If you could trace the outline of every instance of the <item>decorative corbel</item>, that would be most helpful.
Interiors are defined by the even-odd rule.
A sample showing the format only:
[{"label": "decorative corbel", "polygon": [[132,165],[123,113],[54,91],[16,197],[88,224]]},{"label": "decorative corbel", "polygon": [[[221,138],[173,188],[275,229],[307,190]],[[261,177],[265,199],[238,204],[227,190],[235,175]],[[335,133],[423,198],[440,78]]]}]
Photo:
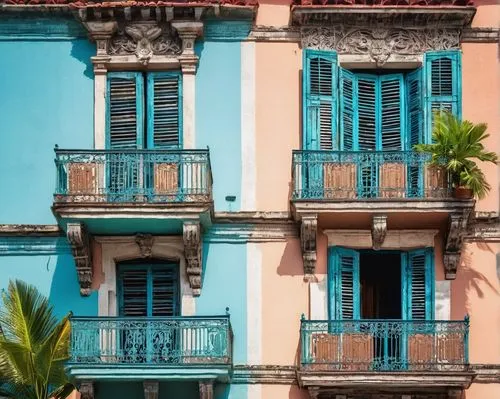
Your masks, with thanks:
[{"label": "decorative corbel", "polygon": [[159,391],[159,382],[157,381],[144,381],[143,384],[144,394],[144,398],[147,399],[158,399]]},{"label": "decorative corbel", "polygon": [[308,215],[302,217],[300,235],[301,233],[301,246],[303,258],[304,268],[304,279],[307,280],[313,275],[314,275],[316,263],[316,246],[317,224],[317,215]]},{"label": "decorative corbel", "polygon": [[213,399],[213,381],[199,381],[199,387],[200,399]]},{"label": "decorative corbel", "polygon": [[67,238],[70,245],[75,262],[80,288],[80,294],[83,296],[88,296],[90,295],[93,278],[92,259],[91,254],[90,237],[83,223],[67,223]]},{"label": "decorative corbel", "polygon": [[95,41],[97,50],[96,55],[91,58],[94,65],[94,74],[105,74],[107,70],[106,64],[110,61],[109,50],[109,43],[111,38],[117,29],[117,21],[111,21],[106,22],[98,21],[93,21],[91,22],[87,21],[82,23],[89,33],[90,38]]},{"label": "decorative corbel", "polygon": [[183,225],[183,236],[185,256],[187,265],[186,270],[190,286],[191,286],[194,296],[198,296],[201,294],[202,282],[202,277],[201,240],[201,227],[199,222],[185,222]]},{"label": "decorative corbel", "polygon": [[385,239],[387,231],[387,215],[375,215],[372,219],[371,235],[372,237],[372,249],[376,250],[380,249]]},{"label": "decorative corbel", "polygon": [[173,21],[171,25],[177,32],[182,41],[182,52],[179,58],[181,65],[181,69],[184,74],[189,73],[193,74],[195,73],[198,60],[194,50],[194,45],[196,38],[202,35],[203,29],[203,22],[181,21]]},{"label": "decorative corbel", "polygon": [[141,257],[146,258],[148,258],[152,256],[152,248],[154,244],[154,237],[150,234],[137,234],[135,240],[135,241],[139,247],[140,251]]},{"label": "decorative corbel", "polygon": [[94,390],[93,381],[83,381],[80,385],[79,391],[81,399],[94,399]]},{"label": "decorative corbel", "polygon": [[451,389],[449,390],[448,391],[448,399],[463,399],[464,397],[464,391],[461,389]]},{"label": "decorative corbel", "polygon": [[443,260],[445,271],[445,278],[449,280],[455,279],[459,263],[460,263],[461,250],[464,237],[467,232],[467,228],[470,211],[465,211],[462,213],[455,213],[450,215],[447,235]]}]

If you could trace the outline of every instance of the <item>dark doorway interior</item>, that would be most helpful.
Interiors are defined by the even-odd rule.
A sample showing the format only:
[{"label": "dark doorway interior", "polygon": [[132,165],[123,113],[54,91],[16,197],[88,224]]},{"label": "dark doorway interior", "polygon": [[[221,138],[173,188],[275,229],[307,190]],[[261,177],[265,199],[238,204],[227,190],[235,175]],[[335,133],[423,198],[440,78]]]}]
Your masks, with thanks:
[{"label": "dark doorway interior", "polygon": [[360,253],[361,315],[361,319],[402,319],[401,294],[401,255],[398,253],[393,253],[370,251]]}]

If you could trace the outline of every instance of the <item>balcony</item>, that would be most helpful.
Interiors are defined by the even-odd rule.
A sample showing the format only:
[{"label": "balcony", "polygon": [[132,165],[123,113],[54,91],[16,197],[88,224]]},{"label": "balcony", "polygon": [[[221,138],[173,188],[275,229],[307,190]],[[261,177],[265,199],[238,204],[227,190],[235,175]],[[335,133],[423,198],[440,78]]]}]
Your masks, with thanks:
[{"label": "balcony", "polygon": [[[212,195],[212,181],[209,150],[60,150],[56,148],[56,185],[53,210],[65,230],[65,223],[69,220],[82,222],[86,224],[91,233],[114,234],[119,228],[120,234],[144,231],[151,233],[167,234],[182,230],[181,219],[199,220],[208,224],[213,206]],[[158,220],[164,221],[159,225]]]},{"label": "balcony", "polygon": [[76,317],[71,320],[71,340],[70,359],[67,364],[67,371],[73,377],[80,380],[107,381],[114,380],[176,380],[180,379],[228,381],[232,368],[232,331],[229,316],[215,317],[163,317],[141,318],[99,317],[88,318]]},{"label": "balcony", "polygon": [[298,376],[301,386],[329,390],[333,389],[340,394],[343,389],[367,390],[371,393],[392,389],[402,392],[418,389],[440,392],[444,392],[448,389],[464,389],[470,385],[473,375],[469,370],[468,352],[469,323],[467,318],[462,321],[359,320],[321,321],[301,320],[301,358]]}]

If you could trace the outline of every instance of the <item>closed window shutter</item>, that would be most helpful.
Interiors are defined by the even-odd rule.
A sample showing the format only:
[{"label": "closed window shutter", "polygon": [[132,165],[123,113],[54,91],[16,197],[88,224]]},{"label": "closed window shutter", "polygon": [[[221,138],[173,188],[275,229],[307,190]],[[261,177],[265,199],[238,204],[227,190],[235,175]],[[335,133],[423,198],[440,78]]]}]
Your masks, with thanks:
[{"label": "closed window shutter", "polygon": [[423,115],[422,92],[422,68],[420,68],[408,74],[406,78],[407,102],[407,107],[408,111],[407,116],[407,127],[408,137],[407,135],[408,150],[412,150],[414,145],[421,143],[423,143]]},{"label": "closed window shutter", "polygon": [[148,73],[148,148],[165,148],[180,147],[182,117],[181,75],[176,73]]},{"label": "closed window shutter", "polygon": [[341,112],[340,121],[340,149],[344,151],[357,150],[357,144],[354,140],[354,132],[357,131],[357,114],[355,114],[357,95],[357,84],[356,77],[353,73],[341,68],[340,71],[340,114]]},{"label": "closed window shutter", "polygon": [[402,74],[393,74],[379,77],[380,91],[380,96],[378,100],[380,101],[380,120],[378,129],[381,137],[381,146],[382,150],[392,150],[399,151],[403,149],[403,145],[402,140],[404,131],[403,129],[405,108],[404,107],[404,98],[403,94],[404,88],[404,80]]},{"label": "closed window shutter", "polygon": [[358,124],[358,150],[377,150],[377,139],[376,141],[378,123],[377,102],[377,82],[378,78],[376,76],[362,75],[357,75],[357,83],[358,87],[357,96],[358,116],[357,114]]},{"label": "closed window shutter", "polygon": [[457,50],[455,51],[449,51],[429,52],[425,54],[425,59],[424,63],[425,69],[424,73],[425,77],[425,97],[426,138],[427,142],[431,142],[432,134],[432,119],[433,113],[443,110],[449,111],[461,118],[461,52]]},{"label": "closed window shutter", "polygon": [[304,98],[303,102],[304,106],[304,125],[305,135],[304,140],[306,149],[317,150],[317,149],[326,150],[336,149],[336,109],[337,73],[337,60],[336,53],[332,52],[309,50],[304,51],[304,74],[303,78],[304,84]]},{"label": "closed window shutter", "polygon": [[175,265],[168,265],[168,267],[163,266],[154,268],[152,271],[152,316],[175,316],[179,315],[179,300],[178,277],[178,267]]},{"label": "closed window shutter", "polygon": [[148,269],[135,269],[127,268],[120,270],[119,282],[120,286],[120,316],[129,317],[143,317],[148,316],[148,305],[147,301],[148,295]]},{"label": "closed window shutter", "polygon": [[406,318],[410,320],[429,320],[433,318],[434,311],[433,290],[433,272],[432,249],[421,249],[408,252],[404,261],[405,266],[404,281],[403,287],[406,292]]},{"label": "closed window shutter", "polygon": [[143,136],[143,103],[144,99],[143,92],[143,79],[141,73],[109,73],[107,83],[107,94],[106,98],[107,106],[107,147],[111,149],[133,149],[142,148]]},{"label": "closed window shutter", "polygon": [[360,305],[359,296],[360,292],[359,273],[359,253],[354,250],[334,247],[329,249],[329,259],[330,268],[329,272],[331,300],[330,307],[330,316],[340,320],[360,319]]}]

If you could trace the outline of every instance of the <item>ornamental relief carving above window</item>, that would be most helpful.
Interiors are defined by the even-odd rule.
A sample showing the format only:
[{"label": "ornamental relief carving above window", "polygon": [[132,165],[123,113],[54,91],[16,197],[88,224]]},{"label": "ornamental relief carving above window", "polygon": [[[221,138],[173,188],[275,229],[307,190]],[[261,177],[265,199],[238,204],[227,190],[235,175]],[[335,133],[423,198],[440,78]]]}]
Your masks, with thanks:
[{"label": "ornamental relief carving above window", "polygon": [[341,27],[302,27],[301,32],[302,48],[308,48],[326,50],[335,50],[338,54],[361,55],[369,55],[371,60],[379,66],[384,65],[392,54],[405,56],[422,54],[430,50],[445,50],[456,49],[460,47],[460,29],[424,29],[380,28],[364,28],[340,26]]}]

